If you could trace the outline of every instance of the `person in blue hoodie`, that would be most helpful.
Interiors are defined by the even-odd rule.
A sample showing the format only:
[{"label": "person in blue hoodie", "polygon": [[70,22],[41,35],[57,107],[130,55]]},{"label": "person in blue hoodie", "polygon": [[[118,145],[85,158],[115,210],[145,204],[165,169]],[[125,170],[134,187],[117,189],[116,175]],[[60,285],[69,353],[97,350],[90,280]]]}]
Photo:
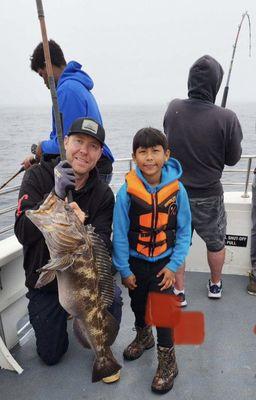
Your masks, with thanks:
[{"label": "person in blue hoodie", "polygon": [[[170,157],[170,153],[165,135],[157,129],[149,128],[143,128],[136,133],[133,140],[133,160],[136,164],[136,169],[129,172],[126,176],[126,181],[117,194],[113,223],[113,261],[116,268],[120,273],[123,285],[128,288],[131,301],[131,307],[135,315],[135,326],[137,333],[136,337],[124,351],[123,355],[126,360],[134,360],[140,357],[145,350],[154,346],[154,339],[151,327],[146,324],[145,319],[146,303],[149,292],[172,294],[172,286],[175,281],[175,273],[184,261],[189,249],[191,237],[191,217],[188,197],[183,185],[178,180],[182,174],[182,170],[178,161]],[[171,329],[157,327],[158,351],[158,368],[151,387],[152,391],[159,393],[166,393],[172,388],[174,379],[178,372],[173,343]]]},{"label": "person in blue hoodie", "polygon": [[[89,117],[95,120],[103,127],[102,118],[97,103],[91,91],[94,85],[93,81],[88,74],[81,70],[82,65],[75,61],[71,61],[67,64],[61,47],[54,40],[49,40],[49,46],[54,77],[56,85],[59,110],[62,115],[63,129],[63,135],[66,136],[72,124],[77,118],[84,117]],[[38,144],[35,157],[31,155],[25,158],[22,163],[25,168],[29,168],[34,161],[34,159],[39,160],[42,156],[46,159],[50,159],[56,157],[59,153],[59,147],[53,110],[52,111],[52,130],[48,139],[42,141]],[[42,41],[35,49],[31,58],[31,69],[37,73],[42,77],[47,88],[49,89],[48,77],[46,69],[45,60]],[[112,164],[114,161],[111,151],[105,143],[102,156],[97,165],[101,178],[109,184],[112,176]]]}]

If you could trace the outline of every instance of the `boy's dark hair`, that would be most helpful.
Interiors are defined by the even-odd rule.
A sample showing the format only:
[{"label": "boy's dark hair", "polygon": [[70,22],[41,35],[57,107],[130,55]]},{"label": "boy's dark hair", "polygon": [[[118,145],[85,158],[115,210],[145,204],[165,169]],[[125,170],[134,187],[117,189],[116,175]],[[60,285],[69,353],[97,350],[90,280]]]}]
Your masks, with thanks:
[{"label": "boy's dark hair", "polygon": [[[49,42],[49,47],[52,65],[54,65],[58,67],[64,66],[66,65],[66,61],[64,57],[64,55],[61,48],[55,41],[49,39],[48,44]],[[36,72],[40,69],[43,69],[45,66],[45,60],[43,48],[43,44],[41,41],[34,50],[33,54],[30,58],[31,64],[31,69]]]},{"label": "boy's dark hair", "polygon": [[136,150],[140,147],[148,148],[149,147],[153,147],[159,145],[161,145],[165,152],[168,148],[168,145],[166,137],[162,132],[157,129],[151,127],[147,127],[147,128],[140,129],[135,135],[133,139],[133,154],[135,154]]}]

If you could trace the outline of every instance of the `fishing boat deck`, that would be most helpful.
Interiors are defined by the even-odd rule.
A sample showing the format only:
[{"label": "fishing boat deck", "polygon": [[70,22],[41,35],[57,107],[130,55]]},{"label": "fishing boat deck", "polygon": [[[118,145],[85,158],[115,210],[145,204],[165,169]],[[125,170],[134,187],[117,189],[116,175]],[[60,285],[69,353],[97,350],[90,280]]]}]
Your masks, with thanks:
[{"label": "fishing boat deck", "polygon": [[[223,282],[223,297],[219,300],[211,300],[207,298],[206,284],[209,274],[198,272],[186,272],[188,306],[186,311],[202,311],[205,316],[205,342],[199,346],[184,345],[176,347],[176,351],[179,369],[179,374],[175,381],[173,390],[164,397],[174,400],[204,400],[213,396],[216,400],[220,399],[231,400],[251,399],[255,398],[256,388],[256,364],[255,349],[256,337],[254,331],[256,320],[255,304],[256,298],[246,293],[247,277],[243,276],[224,275]],[[122,351],[135,334],[132,330],[133,322],[133,316],[129,304],[129,298],[124,288],[123,293],[124,300],[123,317],[120,331],[113,348],[114,354],[123,366],[119,382],[109,385],[102,383],[91,383],[91,367],[94,357],[91,351],[82,349],[74,337],[72,330],[72,321],[69,321],[69,331],[70,345],[68,351],[58,365],[49,367],[44,365],[37,356],[35,349],[35,338],[33,337],[22,346],[16,346],[11,353],[25,370],[20,376],[14,372],[5,370],[0,370],[0,377],[1,399],[6,400],[20,399],[55,400],[76,400],[93,399],[97,400],[138,399],[152,399],[157,397],[150,390],[150,385],[156,369],[156,353],[154,349],[148,350],[139,360],[132,362],[123,362],[122,357]]]}]

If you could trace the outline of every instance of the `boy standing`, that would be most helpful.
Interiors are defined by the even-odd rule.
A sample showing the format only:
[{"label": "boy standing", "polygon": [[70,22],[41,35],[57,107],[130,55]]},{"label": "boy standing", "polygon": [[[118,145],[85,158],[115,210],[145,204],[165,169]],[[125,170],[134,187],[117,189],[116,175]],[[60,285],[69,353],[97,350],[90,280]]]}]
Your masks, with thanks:
[{"label": "boy standing", "polygon": [[[146,325],[145,320],[146,303],[149,292],[172,294],[172,286],[175,280],[175,273],[184,261],[189,249],[191,236],[191,217],[187,194],[182,184],[178,180],[182,172],[179,162],[173,158],[169,159],[170,153],[165,135],[156,129],[150,128],[145,128],[138,131],[133,140],[133,160],[137,165],[136,169],[129,172],[126,177],[126,182],[118,192],[114,211],[113,248],[113,261],[122,278],[123,285],[128,288],[131,301],[131,307],[135,315],[136,338],[128,345],[123,354],[125,359],[134,360],[140,357],[144,351],[154,346],[154,339],[151,327]],[[151,387],[152,391],[159,393],[166,393],[172,388],[174,379],[177,375],[178,371],[175,355],[171,329],[157,327],[158,353],[158,367]]]}]

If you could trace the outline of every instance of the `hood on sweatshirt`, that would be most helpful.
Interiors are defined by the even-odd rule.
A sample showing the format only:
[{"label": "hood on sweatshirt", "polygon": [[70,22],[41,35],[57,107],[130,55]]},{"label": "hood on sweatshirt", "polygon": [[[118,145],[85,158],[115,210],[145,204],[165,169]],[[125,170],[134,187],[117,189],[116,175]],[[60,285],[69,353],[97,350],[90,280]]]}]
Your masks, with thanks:
[{"label": "hood on sweatshirt", "polygon": [[169,158],[164,164],[163,168],[162,169],[161,182],[156,186],[151,186],[146,180],[137,166],[136,169],[136,173],[137,175],[141,180],[144,184],[146,188],[149,193],[154,193],[158,191],[163,187],[167,185],[175,180],[180,178],[182,174],[182,168],[180,164],[177,160],[173,158]]},{"label": "hood on sweatshirt", "polygon": [[208,101],[212,103],[215,103],[216,96],[220,87],[224,73],[222,68],[220,64],[212,57],[208,55],[204,55],[195,62],[190,69],[189,73],[188,82],[188,98],[195,98]]},{"label": "hood on sweatshirt", "polygon": [[79,82],[85,86],[87,90],[92,90],[92,89],[94,85],[93,81],[88,74],[81,70],[82,66],[82,65],[75,61],[70,61],[66,66],[63,72],[58,81],[58,83],[57,87],[59,88],[67,79],[72,80],[78,81]]}]

